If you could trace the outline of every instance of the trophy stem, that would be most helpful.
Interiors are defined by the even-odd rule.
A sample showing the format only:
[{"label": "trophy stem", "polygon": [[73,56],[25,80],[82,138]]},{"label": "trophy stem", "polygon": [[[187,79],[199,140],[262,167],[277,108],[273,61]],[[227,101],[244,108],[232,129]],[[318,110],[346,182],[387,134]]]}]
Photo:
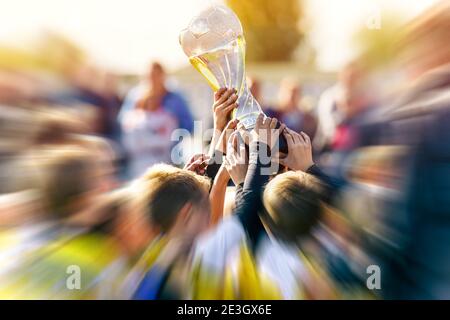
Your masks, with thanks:
[{"label": "trophy stem", "polygon": [[234,112],[233,117],[238,119],[244,126],[248,131],[254,128],[258,115],[262,112],[259,104],[250,92],[246,84],[245,83],[242,89],[238,99],[238,108]]}]

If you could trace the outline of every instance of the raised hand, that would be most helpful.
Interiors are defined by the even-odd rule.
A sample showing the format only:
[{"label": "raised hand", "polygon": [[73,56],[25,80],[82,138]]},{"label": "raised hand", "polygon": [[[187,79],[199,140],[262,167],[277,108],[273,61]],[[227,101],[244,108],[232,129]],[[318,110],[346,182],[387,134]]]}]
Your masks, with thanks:
[{"label": "raised hand", "polygon": [[255,128],[251,131],[251,139],[254,141],[258,141],[267,145],[271,150],[275,145],[278,140],[279,136],[286,126],[283,123],[277,130],[276,128],[279,121],[275,118],[271,118],[267,117],[263,114],[259,114],[256,120]]},{"label": "raised hand", "polygon": [[235,132],[237,126],[239,122],[237,119],[233,119],[228,122],[228,123],[222,132],[218,140],[216,147],[216,149],[220,151],[224,154],[228,153],[227,152],[227,142],[232,134],[234,132]]},{"label": "raised hand", "polygon": [[239,134],[236,130],[230,137],[227,146],[227,151],[226,156],[224,162],[225,167],[229,174],[235,185],[238,185],[244,182],[248,167],[248,161],[244,142],[239,140]]},{"label": "raised hand", "polygon": [[197,154],[193,156],[189,160],[184,167],[184,169],[194,172],[200,175],[204,175],[205,174],[207,165],[210,158],[208,155],[202,154]]},{"label": "raised hand", "polygon": [[288,128],[284,129],[283,134],[287,142],[289,151],[287,155],[283,156],[279,154],[279,163],[293,170],[305,171],[314,164],[312,157],[312,148],[310,139],[308,135],[302,132],[300,134]]},{"label": "raised hand", "polygon": [[213,111],[214,115],[214,126],[215,130],[222,131],[227,123],[229,114],[235,109],[238,105],[237,101],[238,97],[235,89],[220,88],[219,90],[215,92],[214,97]]}]

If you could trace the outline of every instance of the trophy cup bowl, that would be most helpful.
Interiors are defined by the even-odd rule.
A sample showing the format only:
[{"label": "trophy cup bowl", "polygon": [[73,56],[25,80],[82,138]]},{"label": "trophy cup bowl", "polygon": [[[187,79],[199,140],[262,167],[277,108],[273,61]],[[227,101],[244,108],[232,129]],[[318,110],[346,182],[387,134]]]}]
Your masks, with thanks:
[{"label": "trophy cup bowl", "polygon": [[215,6],[205,9],[193,18],[186,29],[182,30],[179,40],[183,50],[188,57],[191,63],[206,79],[211,87],[215,91],[222,87],[233,88],[237,90],[239,107],[233,112],[232,116],[240,121],[246,129],[251,129],[254,127],[256,118],[262,111],[258,103],[251,94],[246,84],[245,75],[245,40],[243,36],[243,30],[240,21],[234,12],[225,6]]},{"label": "trophy cup bowl", "polygon": [[[187,27],[181,31],[179,38],[180,45],[191,63],[205,78],[214,91],[223,87],[236,89],[238,97],[238,106],[233,112],[232,117],[238,119],[248,131],[253,129],[258,115],[263,112],[259,104],[249,91],[246,81],[245,68],[245,53],[246,49],[242,26],[238,17],[232,10],[224,6],[213,6],[205,9],[192,19]],[[280,151],[287,151],[285,139],[280,139]]]}]

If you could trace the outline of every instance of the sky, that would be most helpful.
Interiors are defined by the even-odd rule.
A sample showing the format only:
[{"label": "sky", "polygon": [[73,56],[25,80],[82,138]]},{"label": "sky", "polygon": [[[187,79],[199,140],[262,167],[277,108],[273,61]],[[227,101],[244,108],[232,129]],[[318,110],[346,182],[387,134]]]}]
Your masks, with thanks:
[{"label": "sky", "polygon": [[[156,59],[160,60],[173,70],[189,64],[178,43],[178,34],[198,11],[209,4],[223,3],[219,0],[0,0],[0,44],[26,46],[43,30],[56,31],[70,38],[89,53],[95,63],[118,72],[131,73],[142,73],[150,60]],[[382,27],[383,9],[400,13],[405,19],[413,17],[437,1],[434,0],[304,0],[307,17],[311,27],[307,36],[318,53],[318,68],[327,71],[336,71],[355,54],[355,49],[352,43],[352,34],[362,27]]]}]

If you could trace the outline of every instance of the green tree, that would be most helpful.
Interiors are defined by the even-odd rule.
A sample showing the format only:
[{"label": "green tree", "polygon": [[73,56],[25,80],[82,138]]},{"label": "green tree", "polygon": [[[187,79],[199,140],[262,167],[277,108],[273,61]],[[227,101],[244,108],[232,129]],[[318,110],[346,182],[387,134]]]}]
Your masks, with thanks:
[{"label": "green tree", "polygon": [[403,27],[406,19],[400,14],[393,12],[383,12],[381,16],[381,24],[379,29],[372,29],[365,27],[362,28],[355,34],[354,39],[361,53],[361,58],[368,67],[373,68],[382,67],[390,63],[395,59],[399,49],[398,44],[401,39]]},{"label": "green tree", "polygon": [[286,61],[290,60],[295,49],[296,49],[303,37],[303,32],[300,27],[300,22],[303,16],[302,6],[300,0],[226,0],[228,5],[238,16],[242,23],[247,44],[247,60],[260,62],[267,61]]}]

